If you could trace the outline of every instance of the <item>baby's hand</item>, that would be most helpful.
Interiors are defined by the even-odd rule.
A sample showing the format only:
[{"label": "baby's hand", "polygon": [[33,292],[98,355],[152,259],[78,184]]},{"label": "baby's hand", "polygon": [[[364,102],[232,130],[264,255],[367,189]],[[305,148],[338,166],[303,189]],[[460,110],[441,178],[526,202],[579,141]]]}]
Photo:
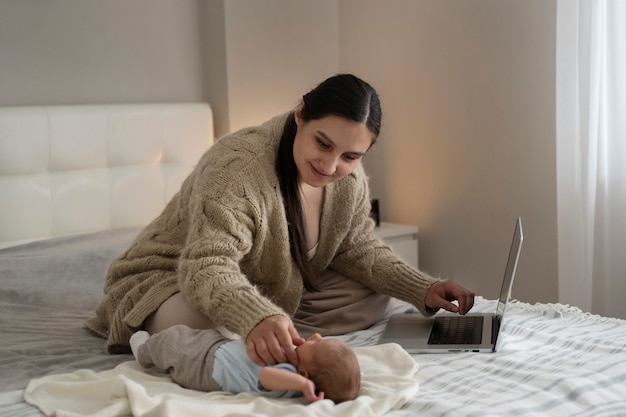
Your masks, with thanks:
[{"label": "baby's hand", "polygon": [[315,385],[310,379],[305,379],[303,386],[301,390],[306,400],[310,403],[320,400],[324,400],[324,395],[323,391],[318,394],[315,393]]}]

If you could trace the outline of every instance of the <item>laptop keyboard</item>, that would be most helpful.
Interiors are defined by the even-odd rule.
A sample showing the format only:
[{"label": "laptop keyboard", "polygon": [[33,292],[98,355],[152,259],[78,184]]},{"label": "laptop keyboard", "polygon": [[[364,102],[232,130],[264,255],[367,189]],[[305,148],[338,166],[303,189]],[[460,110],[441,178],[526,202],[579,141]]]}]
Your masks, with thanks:
[{"label": "laptop keyboard", "polygon": [[483,316],[440,316],[435,318],[434,324],[429,339],[428,344],[480,344],[482,339]]}]

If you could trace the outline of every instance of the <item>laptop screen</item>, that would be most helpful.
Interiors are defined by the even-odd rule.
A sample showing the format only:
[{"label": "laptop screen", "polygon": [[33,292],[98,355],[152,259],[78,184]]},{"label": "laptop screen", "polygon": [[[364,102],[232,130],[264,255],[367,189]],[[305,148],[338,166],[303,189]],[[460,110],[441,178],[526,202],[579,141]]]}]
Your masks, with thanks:
[{"label": "laptop screen", "polygon": [[521,249],[523,237],[521,218],[518,218],[516,222],[515,230],[505,270],[505,273],[499,298],[497,303],[496,316],[499,322],[500,322],[504,313],[506,304],[510,298],[513,282]]}]

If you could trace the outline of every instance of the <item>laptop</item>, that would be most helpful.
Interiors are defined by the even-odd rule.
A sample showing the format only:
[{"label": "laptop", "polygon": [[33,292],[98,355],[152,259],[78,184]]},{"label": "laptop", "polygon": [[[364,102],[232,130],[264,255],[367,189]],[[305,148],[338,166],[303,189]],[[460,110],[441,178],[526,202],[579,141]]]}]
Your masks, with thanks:
[{"label": "laptop", "polygon": [[509,300],[521,250],[523,235],[521,218],[517,218],[513,237],[505,270],[499,298],[494,313],[461,315],[448,313],[438,314],[432,317],[426,318],[417,314],[396,314],[391,316],[378,344],[389,343],[396,343],[403,347],[408,353],[437,353],[460,352],[496,352],[496,345],[506,307]]}]

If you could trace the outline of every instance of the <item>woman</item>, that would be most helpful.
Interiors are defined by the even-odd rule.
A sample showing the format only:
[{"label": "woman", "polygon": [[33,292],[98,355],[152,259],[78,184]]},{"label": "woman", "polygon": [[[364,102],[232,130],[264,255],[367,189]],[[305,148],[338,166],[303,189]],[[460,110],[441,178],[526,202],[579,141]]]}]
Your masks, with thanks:
[{"label": "woman", "polygon": [[142,328],[153,334],[174,324],[185,324],[193,328],[224,328],[245,338],[248,356],[261,365],[288,361],[298,366],[294,347],[304,342],[298,331],[338,334],[367,327],[378,320],[384,311],[387,295],[413,303],[423,314],[430,315],[440,308],[464,314],[473,306],[473,293],[452,282],[434,279],[412,268],[393,254],[388,246],[374,236],[367,179],[361,165],[362,158],[374,143],[380,131],[381,111],[378,96],[371,86],[353,75],[341,74],[326,80],[304,96],[294,111],[274,118],[260,126],[244,129],[222,138],[209,149],[161,214],[141,232],[128,250],[112,262],[106,279],[104,299],[86,326],[107,339],[108,352],[129,352],[128,340],[134,331]]}]

